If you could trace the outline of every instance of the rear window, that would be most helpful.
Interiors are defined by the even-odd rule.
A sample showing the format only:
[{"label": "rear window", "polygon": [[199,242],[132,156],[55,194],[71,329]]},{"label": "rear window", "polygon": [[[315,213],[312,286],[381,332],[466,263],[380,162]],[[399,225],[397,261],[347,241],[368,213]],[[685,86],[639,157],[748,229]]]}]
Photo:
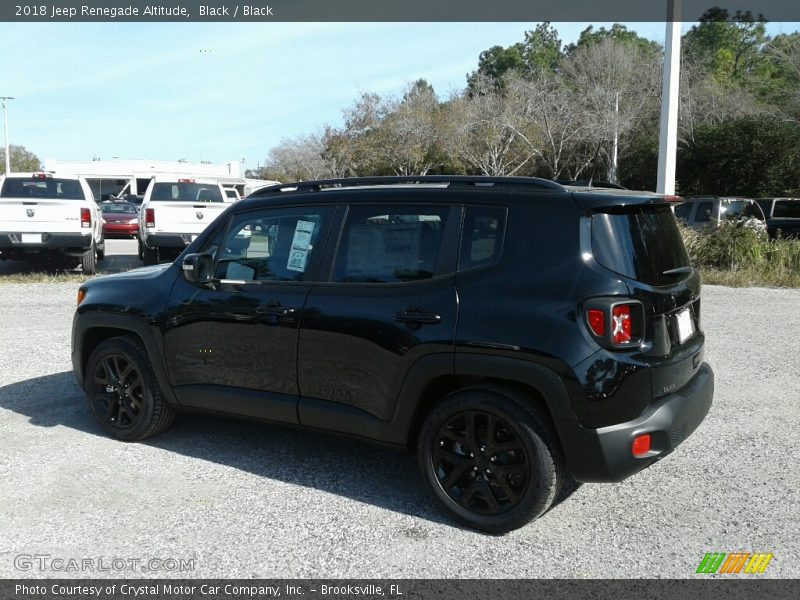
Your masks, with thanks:
[{"label": "rear window", "polygon": [[598,213],[592,216],[592,248],[595,259],[603,266],[622,275],[650,285],[668,285],[686,277],[687,273],[663,274],[668,270],[689,266],[689,259],[674,216],[669,206],[640,207],[612,213]]},{"label": "rear window", "polygon": [[25,178],[11,177],[6,179],[0,192],[0,197],[11,198],[52,199],[75,200],[86,200],[82,188],[78,180],[71,179],[45,178]]},{"label": "rear window", "polygon": [[224,199],[218,186],[214,184],[190,182],[160,182],[155,184],[154,182],[150,200],[157,201],[175,201],[198,202],[224,202]]},{"label": "rear window", "polygon": [[800,200],[794,199],[796,200],[777,200],[774,205],[772,214],[773,218],[785,218],[800,219]]}]

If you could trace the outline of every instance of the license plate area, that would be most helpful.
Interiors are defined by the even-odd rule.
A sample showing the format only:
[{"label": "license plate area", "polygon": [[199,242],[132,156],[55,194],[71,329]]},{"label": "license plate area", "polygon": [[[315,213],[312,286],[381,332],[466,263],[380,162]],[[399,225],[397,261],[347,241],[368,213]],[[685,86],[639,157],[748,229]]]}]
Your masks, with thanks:
[{"label": "license plate area", "polygon": [[679,343],[682,344],[692,337],[695,332],[695,328],[690,307],[682,310],[675,315],[675,320]]},{"label": "license plate area", "polygon": [[21,243],[26,244],[39,244],[43,243],[43,234],[39,233],[22,233],[20,236]]}]

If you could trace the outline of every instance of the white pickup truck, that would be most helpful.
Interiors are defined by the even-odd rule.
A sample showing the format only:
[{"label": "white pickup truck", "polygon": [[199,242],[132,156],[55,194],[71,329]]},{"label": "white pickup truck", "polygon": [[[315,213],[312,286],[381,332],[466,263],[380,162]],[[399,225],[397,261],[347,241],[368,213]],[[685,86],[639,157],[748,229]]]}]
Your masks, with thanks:
[{"label": "white pickup truck", "polygon": [[221,184],[213,180],[185,177],[157,176],[150,181],[144,196],[139,217],[139,255],[145,265],[150,265],[177,257],[205,228],[232,203],[228,200]]},{"label": "white pickup truck", "polygon": [[90,188],[84,179],[77,177],[61,177],[46,173],[14,173],[0,178],[0,260],[45,259],[49,266],[61,266],[72,260],[76,263],[79,258],[84,273],[92,274],[96,273],[97,261],[104,257],[105,249],[101,217]]}]

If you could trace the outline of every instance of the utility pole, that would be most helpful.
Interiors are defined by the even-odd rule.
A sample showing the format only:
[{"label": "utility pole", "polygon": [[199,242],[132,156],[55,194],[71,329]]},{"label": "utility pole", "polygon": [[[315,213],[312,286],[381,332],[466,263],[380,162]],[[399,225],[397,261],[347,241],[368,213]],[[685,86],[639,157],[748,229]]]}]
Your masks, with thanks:
[{"label": "utility pole", "polygon": [[5,154],[5,173],[6,175],[10,174],[10,151],[8,133],[7,106],[7,101],[15,98],[7,96],[1,96],[0,100],[2,100],[2,104],[4,120],[4,132]]},{"label": "utility pole", "polygon": [[657,193],[671,195],[675,193],[675,186],[678,116],[680,71],[681,25],[680,17],[682,0],[668,0],[667,15],[661,112],[660,125],[657,186]]},{"label": "utility pole", "polygon": [[615,94],[614,133],[613,139],[612,158],[612,165],[610,182],[617,184],[618,160],[618,150],[619,128],[619,90]]}]

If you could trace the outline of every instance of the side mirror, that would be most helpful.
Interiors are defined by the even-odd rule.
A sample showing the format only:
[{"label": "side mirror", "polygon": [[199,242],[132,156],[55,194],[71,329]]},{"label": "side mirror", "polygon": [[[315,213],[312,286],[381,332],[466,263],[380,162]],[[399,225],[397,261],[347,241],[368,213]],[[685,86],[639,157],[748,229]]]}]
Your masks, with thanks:
[{"label": "side mirror", "polygon": [[183,259],[182,266],[183,273],[187,281],[195,283],[206,283],[212,280],[212,274],[213,263],[211,255],[207,254],[189,254]]}]

